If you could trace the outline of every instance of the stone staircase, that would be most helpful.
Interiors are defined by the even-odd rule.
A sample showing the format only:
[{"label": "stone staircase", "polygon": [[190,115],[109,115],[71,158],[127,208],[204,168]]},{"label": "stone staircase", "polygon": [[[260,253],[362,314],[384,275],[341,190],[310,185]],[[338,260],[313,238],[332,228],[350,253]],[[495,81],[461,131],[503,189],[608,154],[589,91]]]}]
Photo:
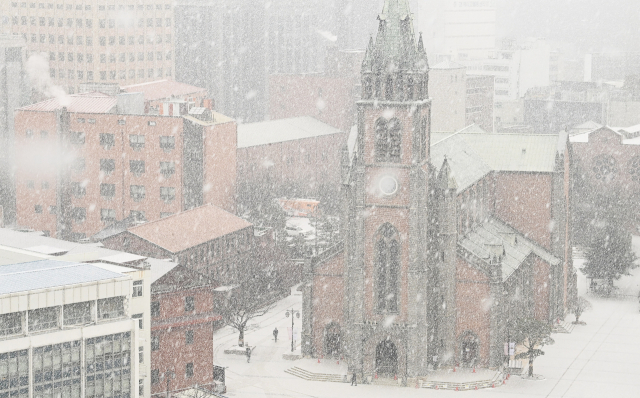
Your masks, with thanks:
[{"label": "stone staircase", "polygon": [[509,379],[509,375],[506,376],[500,372],[496,372],[495,376],[490,380],[475,381],[462,383],[431,381],[426,381],[418,380],[418,384],[415,388],[424,388],[440,390],[444,390],[465,391],[500,387]]},{"label": "stone staircase", "polygon": [[563,321],[559,323],[554,324],[553,331],[551,332],[556,333],[571,333],[575,327],[574,323]]},{"label": "stone staircase", "polygon": [[402,383],[401,379],[387,378],[377,378],[379,379],[372,378],[371,383],[373,385],[397,386],[402,386],[401,382]]},{"label": "stone staircase", "polygon": [[338,374],[330,374],[316,373],[305,370],[298,367],[294,367],[286,370],[284,372],[309,381],[335,382],[347,382],[347,376]]}]

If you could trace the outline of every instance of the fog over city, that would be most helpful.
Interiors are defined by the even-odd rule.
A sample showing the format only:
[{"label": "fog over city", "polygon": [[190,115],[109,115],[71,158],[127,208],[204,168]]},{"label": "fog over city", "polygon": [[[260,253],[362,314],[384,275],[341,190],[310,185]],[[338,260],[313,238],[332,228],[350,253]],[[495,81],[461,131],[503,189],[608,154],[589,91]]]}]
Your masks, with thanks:
[{"label": "fog over city", "polygon": [[0,0],[0,398],[435,397],[460,392],[491,397],[636,397],[640,388],[640,343],[640,155],[640,5],[627,0]]}]

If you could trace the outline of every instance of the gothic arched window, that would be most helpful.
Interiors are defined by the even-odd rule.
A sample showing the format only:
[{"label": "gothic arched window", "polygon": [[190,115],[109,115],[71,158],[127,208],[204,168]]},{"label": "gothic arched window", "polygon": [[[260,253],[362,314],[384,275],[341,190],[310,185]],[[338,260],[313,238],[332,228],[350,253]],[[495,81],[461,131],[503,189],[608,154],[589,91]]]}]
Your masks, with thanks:
[{"label": "gothic arched window", "polygon": [[382,118],[375,123],[375,157],[377,162],[400,162],[401,146],[401,132],[402,128],[399,120],[395,118],[388,121]]},{"label": "gothic arched window", "polygon": [[407,99],[410,100],[414,100],[414,79],[411,77],[408,78],[407,87]]},{"label": "gothic arched window", "polygon": [[380,98],[381,96],[381,89],[382,91],[381,85],[382,85],[380,77],[377,77],[375,81],[375,94],[374,92],[375,98]]},{"label": "gothic arched window", "polygon": [[367,77],[365,78],[364,91],[364,99],[371,99],[373,95],[373,85],[371,77]]},{"label": "gothic arched window", "polygon": [[385,89],[385,99],[389,101],[393,100],[394,96],[394,85],[393,78],[389,75],[386,80]]},{"label": "gothic arched window", "polygon": [[401,256],[401,252],[398,232],[391,224],[384,224],[380,229],[376,237],[375,252],[375,264],[377,279],[377,309],[381,312],[397,312],[398,308],[399,275]]}]

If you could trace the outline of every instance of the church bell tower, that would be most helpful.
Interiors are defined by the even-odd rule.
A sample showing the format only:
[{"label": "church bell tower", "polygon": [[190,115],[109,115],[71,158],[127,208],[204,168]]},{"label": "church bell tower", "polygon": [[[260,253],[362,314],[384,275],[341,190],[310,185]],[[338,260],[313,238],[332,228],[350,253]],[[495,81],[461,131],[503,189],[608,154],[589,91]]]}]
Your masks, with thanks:
[{"label": "church bell tower", "polygon": [[427,329],[427,276],[429,256],[427,231],[428,215],[427,203],[429,179],[430,101],[428,97],[428,62],[421,35],[417,41],[408,0],[386,0],[379,21],[379,28],[376,38],[371,38],[362,65],[362,99],[357,104],[357,138],[344,183],[346,203],[345,240],[346,263],[345,286],[345,336],[349,370],[366,375],[377,374],[400,377],[404,382],[426,374],[428,337]]}]

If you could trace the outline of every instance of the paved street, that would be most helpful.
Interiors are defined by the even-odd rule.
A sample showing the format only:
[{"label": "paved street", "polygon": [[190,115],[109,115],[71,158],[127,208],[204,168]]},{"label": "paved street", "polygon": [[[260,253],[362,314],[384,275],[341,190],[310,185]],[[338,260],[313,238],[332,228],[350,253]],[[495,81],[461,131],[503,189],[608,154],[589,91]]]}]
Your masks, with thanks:
[{"label": "paved street", "polygon": [[[468,392],[463,394],[482,396],[509,397],[561,397],[566,398],[637,397],[640,387],[640,344],[637,340],[640,329],[640,314],[637,300],[618,301],[589,298],[595,308],[581,317],[588,325],[575,327],[571,334],[553,334],[557,344],[545,348],[546,355],[537,359],[534,365],[535,373],[544,376],[545,380],[533,381],[512,377],[505,386],[493,389]],[[360,396],[370,398],[395,396],[410,397],[424,397],[447,396],[458,392],[384,386],[361,385],[352,388],[349,384],[306,381],[283,372],[292,366],[302,366],[311,370],[315,365],[320,373],[344,373],[344,365],[326,361],[318,365],[316,360],[284,361],[281,354],[291,349],[286,329],[291,323],[291,319],[284,316],[286,308],[300,309],[301,295],[292,295],[280,301],[274,310],[253,322],[260,327],[247,333],[245,338],[251,344],[257,346],[248,365],[244,356],[224,355],[223,349],[237,342],[237,333],[233,333],[227,328],[218,331],[215,336],[217,349],[214,354],[215,364],[227,366],[227,378],[228,396],[242,398],[265,397],[313,397],[324,398]],[[636,269],[633,276],[620,281],[632,291],[636,288],[640,275]],[[276,325],[280,332],[278,343],[274,342],[271,333]],[[580,290],[584,292],[585,278],[579,273]],[[571,314],[566,320],[574,320]]]}]

